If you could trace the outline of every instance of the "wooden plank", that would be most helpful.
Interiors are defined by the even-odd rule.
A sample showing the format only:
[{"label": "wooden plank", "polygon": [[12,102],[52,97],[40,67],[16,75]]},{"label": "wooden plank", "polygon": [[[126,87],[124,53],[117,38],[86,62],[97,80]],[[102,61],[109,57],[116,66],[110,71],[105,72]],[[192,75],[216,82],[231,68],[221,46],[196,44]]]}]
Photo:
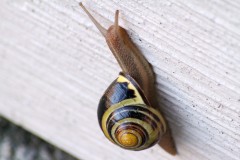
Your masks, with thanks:
[{"label": "wooden plank", "polygon": [[125,151],[111,144],[100,131],[96,116],[98,101],[105,89],[116,77],[120,68],[107,46],[104,39],[79,7],[77,1],[72,0],[64,1],[30,0],[12,1],[2,0],[0,6],[0,114],[11,120],[79,158],[86,159],[139,159],[155,159],[208,159],[215,160],[220,159],[237,160],[240,156],[240,56],[240,17],[240,2],[236,0],[230,1],[219,0],[197,1],[186,0],[182,1],[171,0],[163,1],[110,1],[102,0],[84,1],[85,5],[104,26],[108,26],[112,24],[115,9],[120,9],[120,23],[129,33],[131,37],[152,65],[157,76],[157,84],[160,104],[170,123],[176,142],[179,154],[174,158],[166,153],[157,146],[147,150],[139,152]]}]

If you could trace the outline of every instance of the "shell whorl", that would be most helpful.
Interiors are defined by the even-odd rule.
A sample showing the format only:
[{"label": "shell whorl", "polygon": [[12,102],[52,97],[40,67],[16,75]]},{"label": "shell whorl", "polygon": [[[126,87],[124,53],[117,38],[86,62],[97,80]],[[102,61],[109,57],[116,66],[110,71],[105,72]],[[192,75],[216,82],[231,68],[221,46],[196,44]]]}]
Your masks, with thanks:
[{"label": "shell whorl", "polygon": [[143,92],[136,82],[131,76],[120,73],[117,79],[110,85],[101,99],[98,108],[98,118],[100,126],[103,131],[105,135],[109,140],[123,148],[131,150],[142,150],[148,148],[152,146],[160,140],[161,136],[165,133],[166,129],[166,124],[162,116],[159,111],[153,108],[145,97]]}]

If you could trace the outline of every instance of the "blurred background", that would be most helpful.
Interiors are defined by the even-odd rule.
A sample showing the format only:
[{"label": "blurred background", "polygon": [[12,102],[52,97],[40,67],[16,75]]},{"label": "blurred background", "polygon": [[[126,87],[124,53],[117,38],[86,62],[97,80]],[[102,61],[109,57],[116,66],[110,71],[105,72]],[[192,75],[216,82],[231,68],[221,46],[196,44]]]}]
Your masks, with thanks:
[{"label": "blurred background", "polygon": [[16,125],[2,117],[0,117],[0,160],[77,160],[68,154],[62,151],[58,148],[37,137],[20,127]]}]

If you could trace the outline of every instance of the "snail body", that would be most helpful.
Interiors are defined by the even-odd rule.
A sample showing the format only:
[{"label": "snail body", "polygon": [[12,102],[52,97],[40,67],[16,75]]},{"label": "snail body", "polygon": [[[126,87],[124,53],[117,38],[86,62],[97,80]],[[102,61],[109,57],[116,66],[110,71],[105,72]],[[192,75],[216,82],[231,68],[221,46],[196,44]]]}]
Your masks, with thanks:
[{"label": "snail body", "polygon": [[103,28],[93,17],[84,6],[80,2],[80,5],[90,18],[104,37],[109,47],[120,66],[122,70],[117,78],[107,89],[100,100],[98,108],[98,118],[99,124],[105,136],[112,142],[123,148],[131,150],[142,150],[150,147],[157,143],[169,153],[175,155],[176,151],[170,131],[164,118],[160,112],[156,107],[158,105],[155,94],[155,85],[154,87],[155,80],[154,73],[151,66],[130,39],[125,29],[118,25],[118,17],[119,11],[117,10],[115,14],[115,23],[107,29]]}]

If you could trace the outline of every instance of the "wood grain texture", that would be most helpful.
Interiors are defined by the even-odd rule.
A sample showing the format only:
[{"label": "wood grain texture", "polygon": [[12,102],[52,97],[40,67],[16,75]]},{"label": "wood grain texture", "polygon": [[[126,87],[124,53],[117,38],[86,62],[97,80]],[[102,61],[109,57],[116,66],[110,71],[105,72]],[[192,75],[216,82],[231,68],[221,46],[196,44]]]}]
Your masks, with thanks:
[{"label": "wood grain texture", "polygon": [[193,159],[200,160],[207,159],[216,160],[220,159],[239,160],[240,154],[240,1],[236,0],[229,1],[221,0],[184,0],[136,1],[116,0],[110,1],[104,0],[82,1],[85,5],[104,26],[108,26],[112,23],[115,10],[120,9],[120,25],[126,28],[132,39],[152,65],[156,74],[160,106],[170,123],[177,146],[179,154],[175,157],[170,156],[157,146],[147,150],[139,152],[125,151],[110,143],[99,130],[96,112],[99,99],[106,88],[116,77],[120,70],[104,39],[78,5],[78,1],[72,0],[59,1],[55,0],[11,0],[1,0],[0,5],[0,113],[4,116],[59,147],[79,158],[95,160],[102,159],[106,160],[111,159],[121,160],[126,159],[137,160],[146,159],[151,160],[174,159],[178,160]]}]

